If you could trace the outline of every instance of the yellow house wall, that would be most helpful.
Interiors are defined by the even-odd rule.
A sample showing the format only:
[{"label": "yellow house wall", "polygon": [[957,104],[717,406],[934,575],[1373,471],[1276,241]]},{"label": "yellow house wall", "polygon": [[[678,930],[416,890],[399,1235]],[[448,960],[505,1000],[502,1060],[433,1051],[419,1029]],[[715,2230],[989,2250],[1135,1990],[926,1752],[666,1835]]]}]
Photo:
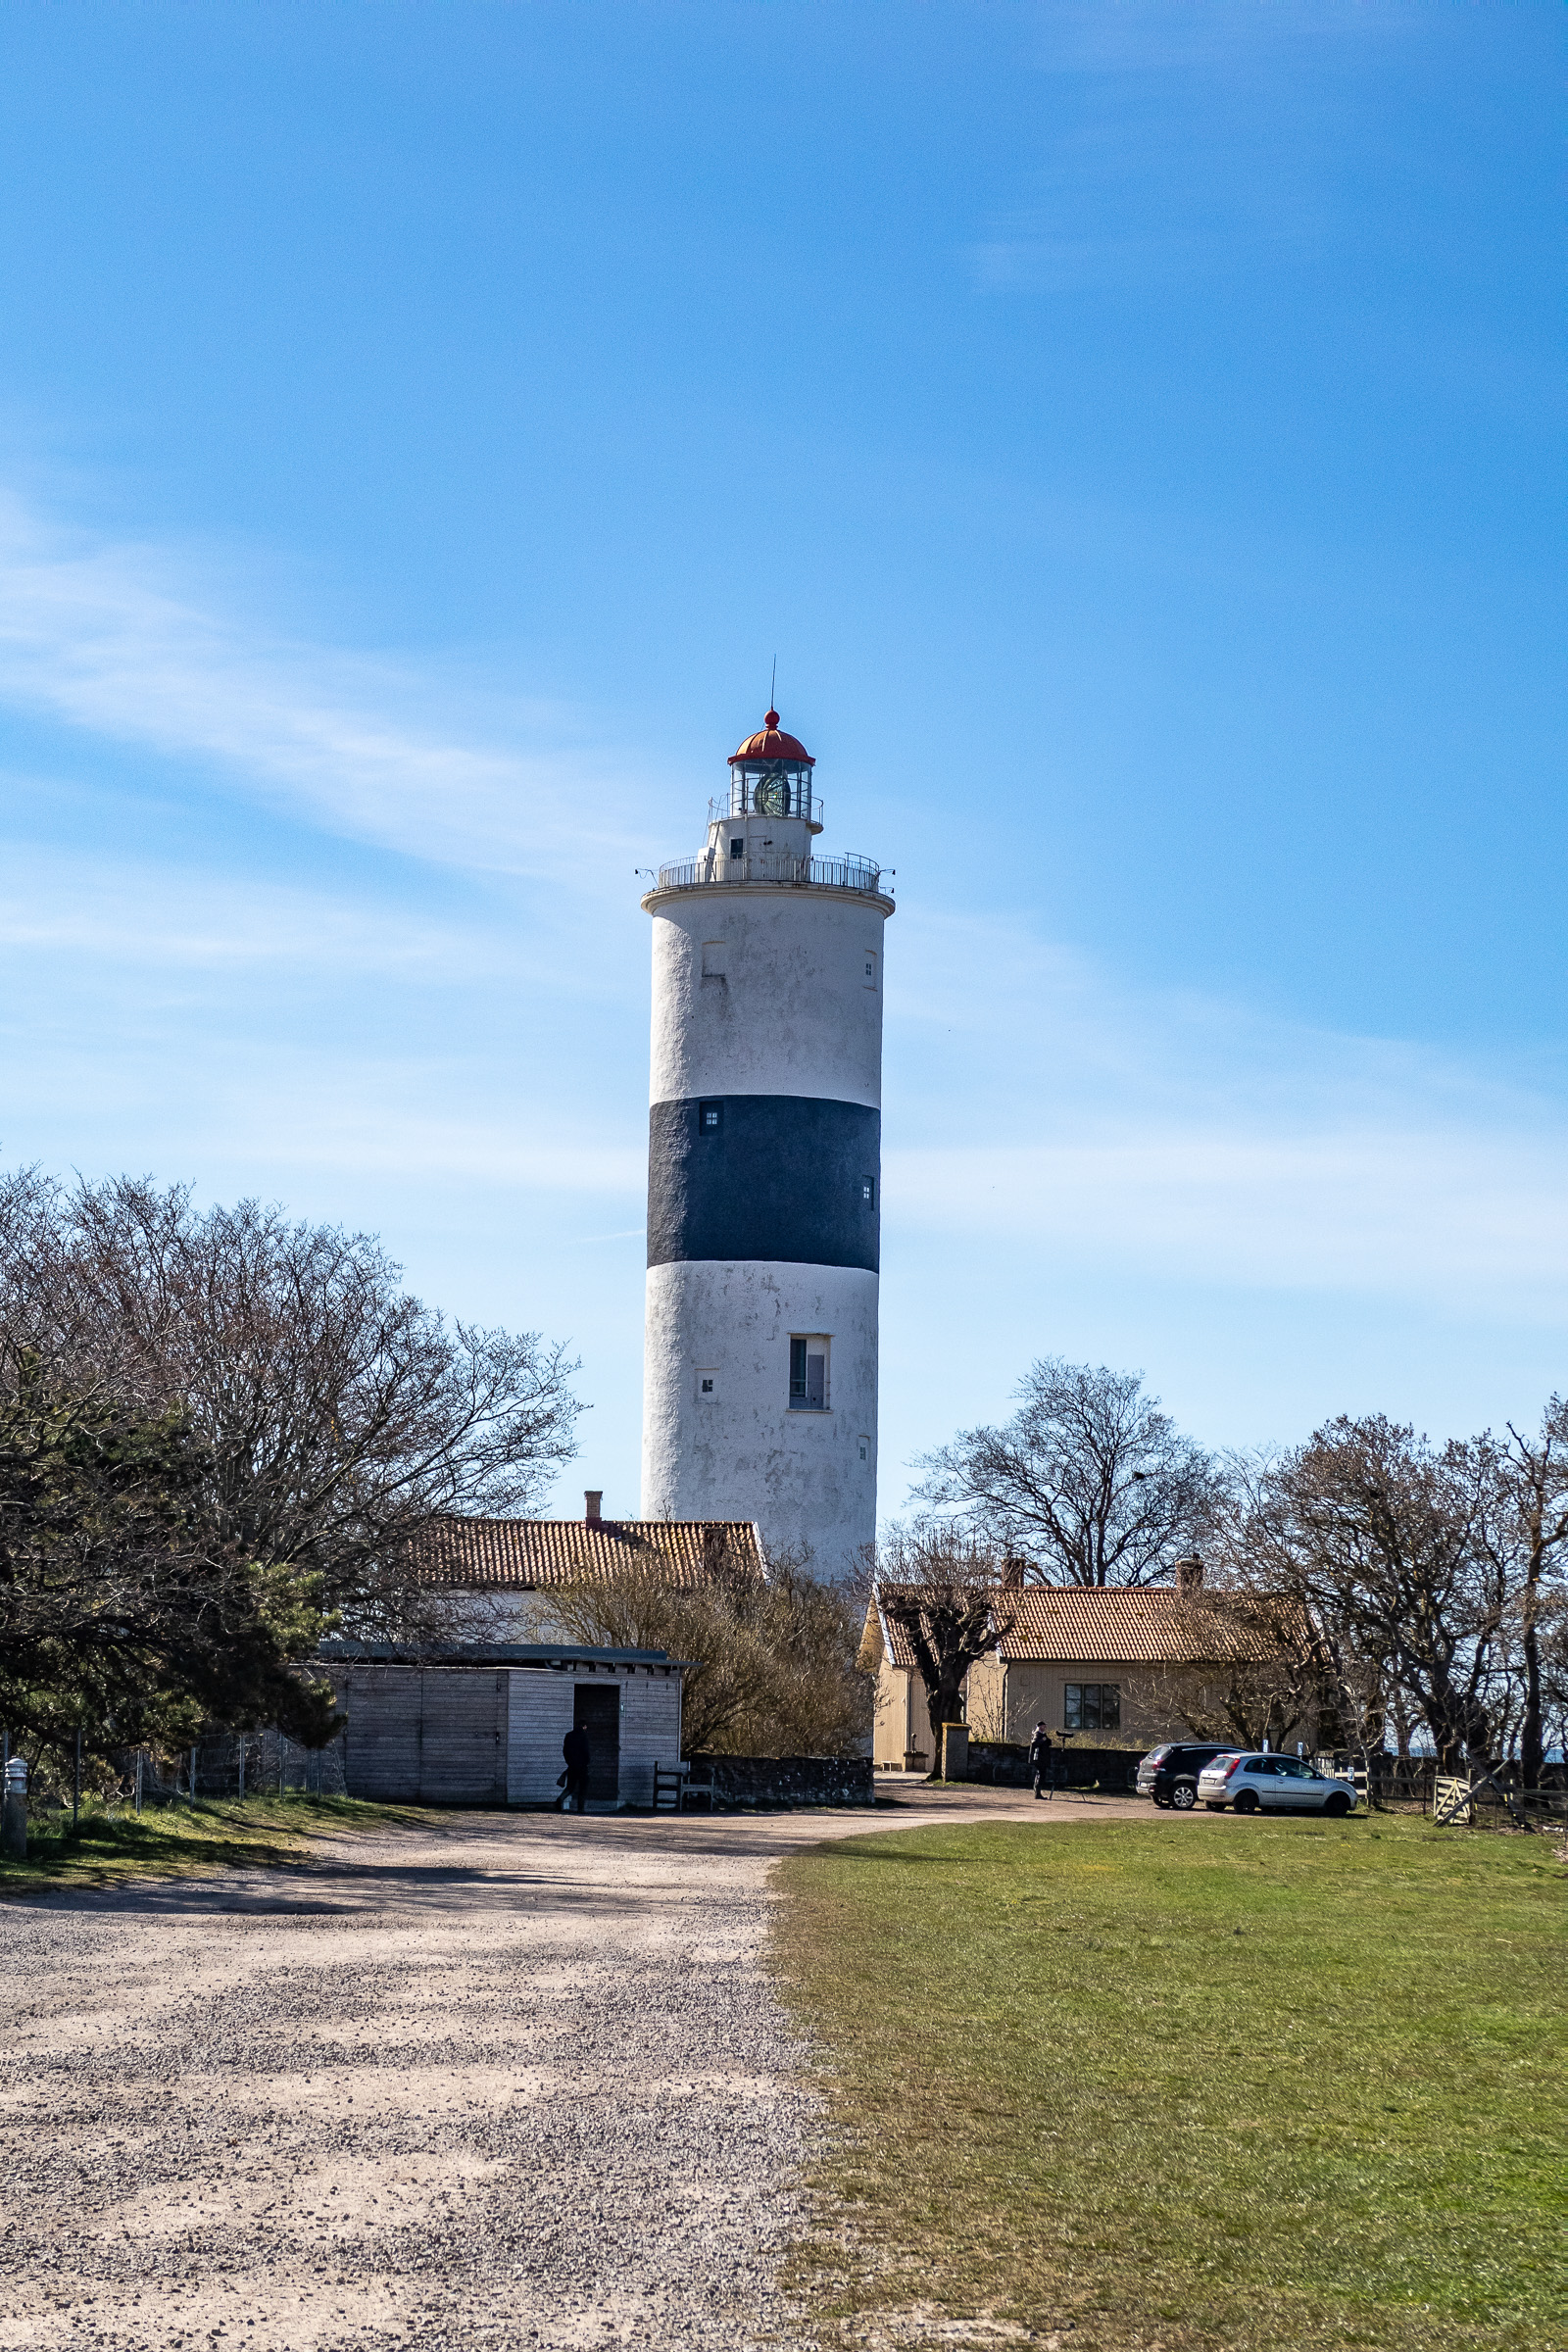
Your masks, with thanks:
[{"label": "yellow house wall", "polygon": [[917,1674],[894,1665],[883,1658],[877,1673],[872,1749],[874,1768],[903,1767],[906,1750],[913,1748],[924,1752],[926,1769],[930,1769],[932,1744],[924,1688]]},{"label": "yellow house wall", "polygon": [[[1120,1692],[1120,1727],[1112,1733],[1074,1732],[1072,1738],[1087,1745],[1105,1744],[1146,1748],[1161,1741],[1193,1737],[1177,1708],[1184,1691],[1198,1697],[1211,1681],[1218,1698],[1224,1682],[1202,1668],[1158,1670],[1112,1660],[1080,1663],[1009,1662],[985,1684],[982,1704],[987,1717],[1007,1727],[988,1734],[977,1728],[973,1706],[969,1714],[975,1737],[998,1737],[1027,1743],[1037,1721],[1044,1720],[1054,1740],[1058,1740],[1066,1726],[1065,1691],[1068,1683],[1116,1684]],[[1305,1725],[1290,1727],[1286,1742],[1312,1735]]]},{"label": "yellow house wall", "polygon": [[[1112,1660],[1095,1662],[1003,1661],[992,1655],[975,1663],[964,1686],[964,1715],[973,1738],[1027,1742],[1041,1719],[1058,1743],[1065,1727],[1065,1690],[1067,1683],[1114,1683],[1120,1690],[1120,1728],[1113,1733],[1076,1732],[1071,1737],[1085,1745],[1106,1744],[1145,1749],[1167,1740],[1193,1737],[1175,1708],[1184,1690],[1197,1695],[1211,1682],[1217,1698],[1224,1687],[1220,1670],[1160,1668]],[[874,1765],[901,1769],[907,1749],[923,1752],[927,1770],[934,1761],[924,1689],[917,1673],[894,1665],[882,1654],[878,1662],[872,1747]],[[1315,1745],[1315,1726],[1304,1722],[1289,1727],[1284,1745],[1302,1739]]]}]

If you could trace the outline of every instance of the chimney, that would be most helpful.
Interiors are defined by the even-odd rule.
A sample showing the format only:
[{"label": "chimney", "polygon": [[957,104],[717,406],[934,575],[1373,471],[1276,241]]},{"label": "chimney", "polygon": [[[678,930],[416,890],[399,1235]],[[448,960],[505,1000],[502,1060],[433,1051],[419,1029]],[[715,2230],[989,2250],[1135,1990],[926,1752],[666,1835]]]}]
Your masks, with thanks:
[{"label": "chimney", "polygon": [[1001,1587],[1005,1590],[1021,1590],[1024,1584],[1027,1562],[1022,1557],[1007,1555],[1002,1563]]},{"label": "chimney", "polygon": [[1203,1581],[1203,1561],[1197,1554],[1178,1560],[1175,1564],[1175,1582],[1178,1596],[1192,1597],[1201,1590]]},{"label": "chimney", "polygon": [[585,1520],[588,1525],[595,1526],[601,1524],[602,1490],[586,1490],[585,1494]]}]

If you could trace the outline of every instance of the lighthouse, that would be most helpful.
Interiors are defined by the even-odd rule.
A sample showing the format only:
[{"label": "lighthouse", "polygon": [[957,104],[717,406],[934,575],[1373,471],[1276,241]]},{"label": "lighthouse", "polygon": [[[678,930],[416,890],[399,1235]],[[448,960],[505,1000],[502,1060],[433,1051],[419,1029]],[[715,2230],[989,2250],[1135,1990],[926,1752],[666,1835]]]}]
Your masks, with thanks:
[{"label": "lighthouse", "polygon": [[824,824],[811,757],[769,709],[763,726],[730,757],[728,793],[710,803],[707,842],[697,858],[663,866],[642,904],[654,922],[642,1517],[758,1521],[769,1551],[808,1547],[816,1574],[841,1575],[875,1535],[881,1186],[880,1118],[884,929],[895,908],[878,864],[857,856],[823,860],[812,854]]}]

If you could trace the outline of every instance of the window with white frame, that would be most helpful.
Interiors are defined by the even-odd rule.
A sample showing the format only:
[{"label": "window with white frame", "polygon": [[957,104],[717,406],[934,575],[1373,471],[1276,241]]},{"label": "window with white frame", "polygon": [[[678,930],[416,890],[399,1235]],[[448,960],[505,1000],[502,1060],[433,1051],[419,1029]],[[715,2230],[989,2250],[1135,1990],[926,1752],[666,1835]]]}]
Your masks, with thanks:
[{"label": "window with white frame", "polygon": [[792,1335],[790,1343],[790,1369],[789,1405],[791,1410],[825,1411],[830,1408],[829,1367],[830,1342],[826,1335]]}]

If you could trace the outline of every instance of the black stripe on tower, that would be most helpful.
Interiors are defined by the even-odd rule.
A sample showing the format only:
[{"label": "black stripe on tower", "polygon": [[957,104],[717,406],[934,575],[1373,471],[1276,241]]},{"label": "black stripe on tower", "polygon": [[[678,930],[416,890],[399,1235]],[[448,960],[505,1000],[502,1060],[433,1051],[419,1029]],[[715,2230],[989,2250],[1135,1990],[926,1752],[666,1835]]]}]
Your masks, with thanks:
[{"label": "black stripe on tower", "polygon": [[880,1187],[880,1112],[862,1105],[789,1096],[742,1095],[662,1102],[650,1113],[648,1266],[695,1260],[752,1260],[879,1269]]}]

